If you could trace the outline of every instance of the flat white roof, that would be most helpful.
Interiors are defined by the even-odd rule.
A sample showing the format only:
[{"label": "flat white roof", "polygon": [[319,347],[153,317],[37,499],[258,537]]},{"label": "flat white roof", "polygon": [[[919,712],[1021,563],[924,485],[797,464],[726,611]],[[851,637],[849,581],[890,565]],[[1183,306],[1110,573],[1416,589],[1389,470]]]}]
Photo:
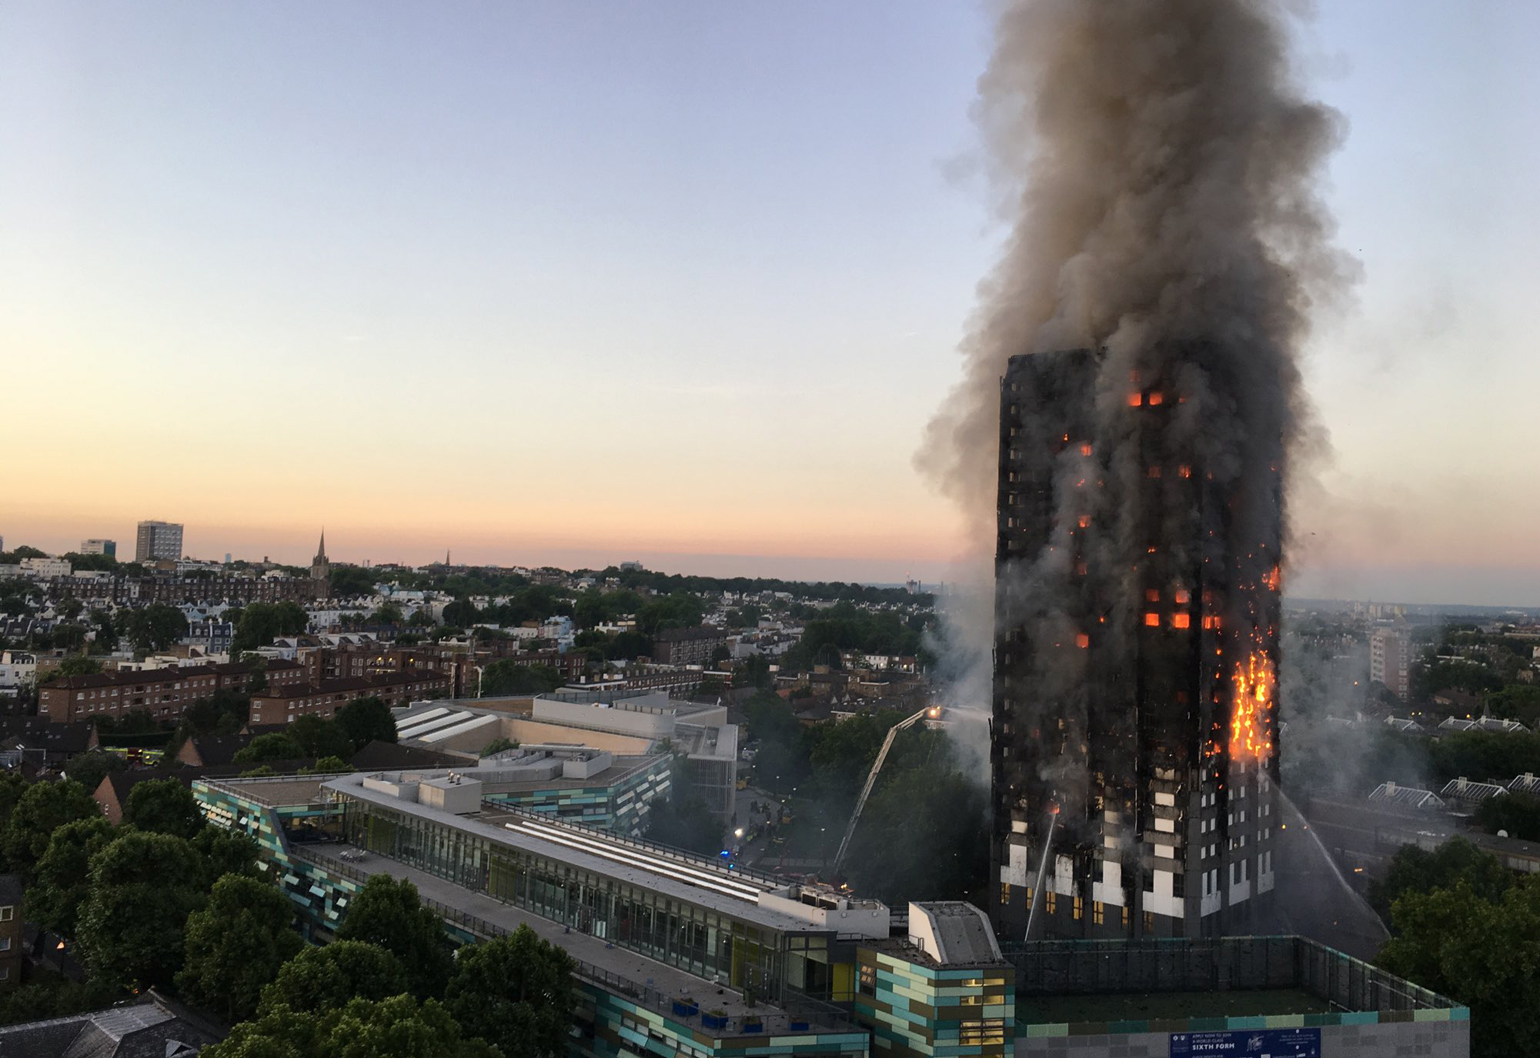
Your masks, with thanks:
[{"label": "flat white roof", "polygon": [[418,740],[427,743],[436,743],[496,722],[496,718],[488,715],[468,716],[452,726],[443,728],[429,733],[415,736]]}]

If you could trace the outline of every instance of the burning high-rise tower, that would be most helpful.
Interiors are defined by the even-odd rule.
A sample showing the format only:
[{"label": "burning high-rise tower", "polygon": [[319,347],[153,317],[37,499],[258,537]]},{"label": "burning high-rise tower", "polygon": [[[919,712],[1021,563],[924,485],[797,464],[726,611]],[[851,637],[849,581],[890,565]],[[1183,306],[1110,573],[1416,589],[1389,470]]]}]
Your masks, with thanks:
[{"label": "burning high-rise tower", "polygon": [[[1003,934],[1043,936],[1195,936],[1252,926],[1273,885],[1278,765],[1275,705],[1284,438],[1279,417],[1246,398],[1266,392],[1229,349],[1199,341],[1158,346],[1136,355],[1077,350],[1012,357],[1001,385],[995,654],[992,733],[994,914]],[[1253,428],[1236,430],[1252,414]]]}]

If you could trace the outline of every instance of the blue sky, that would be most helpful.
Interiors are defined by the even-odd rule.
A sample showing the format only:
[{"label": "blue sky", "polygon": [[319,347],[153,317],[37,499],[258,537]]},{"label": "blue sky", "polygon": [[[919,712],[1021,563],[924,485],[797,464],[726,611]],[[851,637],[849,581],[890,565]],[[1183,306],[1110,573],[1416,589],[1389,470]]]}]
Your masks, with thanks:
[{"label": "blue sky", "polygon": [[[84,535],[128,539],[137,518],[184,520],[189,551],[305,557],[323,521],[337,558],[425,560],[449,547],[469,561],[600,563],[641,555],[664,567],[897,580],[908,570],[936,578],[967,548],[957,517],[910,469],[921,428],[957,373],[956,344],[1002,235],[969,164],[977,141],[967,113],[989,45],[986,11],[970,3],[868,1],[839,3],[159,4],[12,3],[0,9],[0,108],[9,159],[0,172],[0,356],[12,386],[55,414],[0,419],[0,445],[29,468],[27,485],[0,503],[0,534],[62,551]],[[1346,112],[1352,133],[1328,173],[1343,246],[1362,260],[1366,276],[1348,309],[1322,317],[1306,369],[1337,454],[1301,505],[1297,587],[1389,598],[1540,603],[1529,410],[1539,377],[1527,312],[1535,239],[1539,7],[1337,0],[1301,35],[1301,73],[1313,94]]]}]

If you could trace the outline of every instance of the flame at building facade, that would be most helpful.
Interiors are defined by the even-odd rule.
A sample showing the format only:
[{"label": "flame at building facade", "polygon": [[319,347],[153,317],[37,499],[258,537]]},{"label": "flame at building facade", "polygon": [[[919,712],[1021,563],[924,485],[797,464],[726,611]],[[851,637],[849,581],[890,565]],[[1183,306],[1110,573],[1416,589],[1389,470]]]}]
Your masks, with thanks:
[{"label": "flame at building facade", "polygon": [[1086,349],[1012,357],[1001,390],[992,760],[994,917],[1003,934],[1084,937],[1214,935],[1257,924],[1273,890],[1278,764],[1276,690],[1282,525],[1283,436],[1271,414],[1251,414],[1227,379],[1226,357],[1209,346],[1195,345],[1129,358]]}]

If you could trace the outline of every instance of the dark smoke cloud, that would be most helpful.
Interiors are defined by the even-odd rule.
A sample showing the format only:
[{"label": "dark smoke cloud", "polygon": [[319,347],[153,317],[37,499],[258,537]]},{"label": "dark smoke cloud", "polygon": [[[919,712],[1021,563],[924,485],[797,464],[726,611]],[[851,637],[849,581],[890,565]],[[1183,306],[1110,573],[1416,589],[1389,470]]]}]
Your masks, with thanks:
[{"label": "dark smoke cloud", "polygon": [[964,378],[932,420],[916,464],[972,516],[980,543],[988,537],[994,514],[999,382],[1010,355],[1079,347],[1106,348],[1103,372],[1107,400],[1118,400],[1136,368],[1175,377],[1193,341],[1208,348],[1201,381],[1217,393],[1203,404],[1202,442],[1212,460],[1244,473],[1249,438],[1281,436],[1290,453],[1319,440],[1300,386],[1297,353],[1315,306],[1334,299],[1352,277],[1351,264],[1328,244],[1333,227],[1315,187],[1322,161],[1343,137],[1343,121],[1333,110],[1302,99],[1287,54],[1289,24],[1301,6],[1248,0],[1013,0],[999,8],[994,53],[981,81],[975,116],[985,136],[992,174],[1011,230],[1001,261],[980,288],[980,303],[963,348]]},{"label": "dark smoke cloud", "polygon": [[[962,348],[963,378],[930,422],[916,465],[968,514],[980,552],[995,535],[1002,378],[1013,355],[1099,349],[1088,389],[1052,365],[1041,372],[1039,392],[1021,399],[1062,401],[1088,446],[1057,450],[1032,432],[1011,458],[1027,483],[1052,483],[1052,527],[1046,548],[999,568],[993,602],[981,594],[977,612],[948,614],[957,630],[992,628],[996,614],[1025,635],[1028,698],[1005,702],[1020,730],[1059,740],[1038,758],[1037,782],[1063,811],[1047,818],[1021,794],[1036,849],[1049,839],[1037,827],[1058,820],[1055,848],[1068,841],[1085,851],[1105,845],[1107,823],[1092,794],[1109,794],[1108,804],[1135,804],[1132,776],[1108,777],[1105,791],[1088,789],[1087,743],[1134,745],[1127,671],[1144,598],[1138,580],[1147,544],[1159,543],[1164,569],[1204,569],[1204,606],[1223,617],[1223,673],[1258,651],[1275,665],[1277,596],[1272,575],[1281,562],[1286,461],[1325,447],[1302,388],[1298,354],[1315,311],[1350,285],[1353,265],[1329,244],[1333,225],[1317,191],[1321,165],[1345,133],[1340,115],[1303,97],[1289,62],[1290,24],[1302,8],[1260,0],[1003,0],[975,111],[1008,233],[999,264],[980,286],[978,306]],[[1131,498],[1162,469],[1202,474],[1204,493],[1224,500],[1196,534],[1197,512],[1173,500],[1153,526]],[[987,657],[970,677],[954,680],[961,704],[989,711]],[[1155,418],[1127,414],[1133,397],[1153,385],[1177,402]],[[1092,672],[1088,653],[1053,648],[1099,626],[1107,631]],[[1170,745],[1155,766],[1189,766],[1194,747]],[[1132,830],[1110,846],[1133,851],[1139,838]],[[1070,858],[1061,852],[1051,869],[1066,873]]]}]

